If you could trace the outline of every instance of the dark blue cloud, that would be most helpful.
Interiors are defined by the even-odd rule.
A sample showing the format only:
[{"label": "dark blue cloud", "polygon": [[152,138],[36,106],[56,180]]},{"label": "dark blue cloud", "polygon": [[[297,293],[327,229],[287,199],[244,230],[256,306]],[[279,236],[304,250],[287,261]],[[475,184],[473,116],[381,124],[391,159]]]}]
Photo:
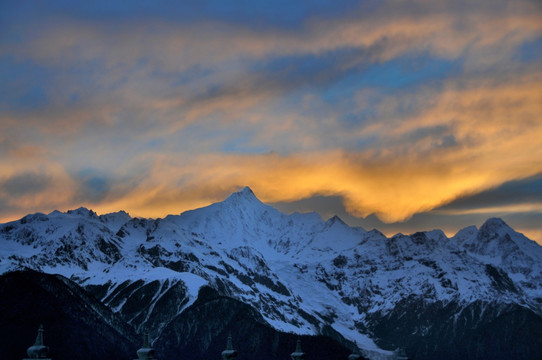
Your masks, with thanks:
[{"label": "dark blue cloud", "polygon": [[0,180],[0,216],[7,215],[18,212],[25,207],[21,199],[25,197],[32,197],[46,191],[52,185],[53,179],[48,175],[41,172],[27,172],[19,173],[7,178],[5,178]]},{"label": "dark blue cloud", "polygon": [[432,148],[436,149],[441,148],[450,148],[461,145],[460,144],[453,133],[453,129],[451,125],[441,125],[426,127],[421,127],[414,130],[404,135],[403,140],[409,143],[414,144],[419,141],[426,139],[430,139],[432,143]]},{"label": "dark blue cloud", "polygon": [[399,88],[403,88],[422,83],[441,81],[446,78],[457,74],[461,71],[462,65],[461,61],[437,58],[426,54],[418,54],[414,56],[412,54],[408,54],[389,61],[381,63],[376,63],[370,66],[361,74],[359,78],[351,81],[358,81],[359,86],[383,87],[387,89]]},{"label": "dark blue cloud", "polygon": [[464,210],[481,208],[498,207],[528,203],[542,203],[542,173],[525,179],[507,182],[496,188],[460,198],[448,204],[443,206],[435,210]]},{"label": "dark blue cloud", "polygon": [[293,83],[299,86],[323,86],[323,97],[332,102],[339,98],[350,96],[361,88],[378,88],[387,93],[392,91],[430,83],[434,85],[461,72],[463,65],[461,60],[444,59],[426,54],[407,54],[384,62],[377,60],[387,46],[364,48],[341,48],[321,54],[297,54],[289,56],[279,56],[265,62],[254,64],[252,68],[253,72],[284,83]]},{"label": "dark blue cloud", "polygon": [[112,182],[102,171],[94,169],[88,168],[80,171],[73,176],[78,185],[78,189],[75,195],[75,201],[82,201],[99,202],[106,198],[110,193],[112,185]]},{"label": "dark blue cloud", "polygon": [[51,87],[53,83],[51,75],[40,66],[31,61],[18,61],[9,55],[0,57],[0,83],[4,84],[0,88],[0,109],[11,110],[30,110],[42,108],[48,105],[49,101],[48,92],[52,90]]},{"label": "dark blue cloud", "polygon": [[538,62],[542,61],[542,37],[538,37],[538,38],[532,41],[524,43],[520,48],[518,52],[518,56],[521,62]]},{"label": "dark blue cloud", "polygon": [[51,184],[51,178],[46,174],[31,172],[26,172],[14,175],[4,180],[0,181],[0,191],[4,192],[5,195],[9,197],[14,197],[37,194],[46,189]]}]

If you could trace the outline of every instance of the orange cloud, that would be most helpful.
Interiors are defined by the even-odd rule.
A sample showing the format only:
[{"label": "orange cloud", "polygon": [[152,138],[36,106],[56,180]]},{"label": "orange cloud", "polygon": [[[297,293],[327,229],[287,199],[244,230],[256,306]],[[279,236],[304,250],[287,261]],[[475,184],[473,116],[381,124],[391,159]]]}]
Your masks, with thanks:
[{"label": "orange cloud", "polygon": [[[431,210],[458,197],[542,172],[542,77],[538,66],[517,69],[509,62],[512,50],[542,35],[542,14],[529,1],[492,7],[493,2],[480,2],[470,10],[462,3],[447,4],[419,2],[384,1],[381,9],[356,12],[342,19],[312,19],[295,32],[279,30],[255,31],[243,26],[212,22],[187,25],[151,22],[132,24],[100,24],[62,19],[32,32],[33,39],[4,47],[1,54],[32,59],[59,71],[81,64],[98,63],[96,71],[91,74],[89,88],[76,83],[68,76],[58,75],[49,106],[43,109],[0,114],[1,142],[14,133],[25,145],[15,146],[0,161],[0,169],[4,179],[35,168],[44,160],[35,158],[35,149],[47,149],[46,167],[56,184],[43,192],[22,198],[20,202],[4,193],[4,201],[18,208],[17,214],[86,205],[100,212],[124,209],[136,215],[158,217],[219,201],[240,186],[249,185],[266,202],[292,201],[316,195],[341,195],[349,212],[360,217],[374,213],[386,221],[401,221],[419,212]],[[297,108],[280,109],[280,98],[292,85],[256,74],[249,65],[288,56],[318,55],[342,49],[359,49],[359,55],[334,64],[338,71],[380,62],[418,51],[449,59],[464,58],[466,76],[445,82],[442,89],[427,87],[391,95],[372,94],[366,88],[352,101],[359,111],[376,105],[375,117],[355,130],[341,127],[338,119],[343,109],[326,105],[317,97],[306,96]],[[121,179],[133,176],[139,179],[96,202],[76,203],[77,186],[69,171],[82,165],[100,167]],[[199,124],[205,132],[250,131],[248,145],[281,151],[277,153],[228,154],[220,152],[225,135],[192,139],[188,127]],[[172,80],[198,66],[204,69],[199,77],[180,85]],[[374,144],[364,149],[343,145],[374,137]],[[75,106],[66,105],[72,91],[81,91],[83,100]],[[147,149],[144,142],[158,138],[166,143],[161,149]],[[416,104],[420,109],[407,114],[401,111],[404,104]],[[440,130],[439,136],[425,136],[423,131]],[[160,78],[152,75],[157,70],[164,73]],[[25,159],[12,161],[13,153]],[[149,59],[145,65],[138,64],[139,59]]]},{"label": "orange cloud", "polygon": [[[339,195],[343,197],[347,210],[354,215],[363,216],[375,213],[385,221],[402,221],[416,213],[430,210],[462,196],[491,188],[510,180],[523,178],[542,172],[542,118],[542,86],[538,76],[531,74],[515,81],[496,84],[489,82],[475,82],[460,87],[452,84],[433,96],[428,106],[414,116],[404,117],[392,111],[395,120],[375,123],[371,133],[380,136],[383,147],[356,151],[335,150],[327,151],[296,152],[289,155],[269,154],[203,154],[189,156],[185,154],[162,154],[153,158],[152,176],[146,180],[125,199],[119,199],[117,206],[123,204],[141,214],[157,216],[205,205],[223,198],[240,186],[250,185],[265,202],[292,201],[316,195]],[[440,145],[434,136],[411,140],[409,134],[418,129],[441,125],[450,125],[445,135],[454,136],[456,143],[449,147]],[[303,137],[303,127],[293,127],[293,136]],[[393,98],[382,101],[397,101]]]},{"label": "orange cloud", "polygon": [[[350,214],[364,216],[374,213],[387,222],[402,221],[419,212],[428,211],[462,196],[491,188],[510,180],[523,178],[542,172],[542,82],[536,71],[510,81],[500,82],[478,79],[471,81],[452,80],[440,93],[433,92],[431,97],[415,115],[402,116],[396,104],[404,99],[392,97],[382,99],[385,115],[377,114],[381,120],[370,126],[370,134],[379,138],[382,147],[348,151],[338,148],[327,150],[293,152],[289,154],[229,154],[205,152],[201,147],[197,152],[167,152],[162,149],[139,154],[111,171],[124,177],[133,176],[138,164],[145,164],[147,170],[138,181],[126,187],[121,186],[99,202],[82,204],[101,212],[123,209],[136,215],[158,217],[206,205],[222,199],[241,186],[250,185],[259,197],[266,202],[292,201],[317,195],[341,195]],[[81,206],[74,201],[78,186],[58,161],[45,166],[55,179],[55,186],[41,193],[10,201],[19,203],[20,213]],[[295,117],[277,122],[277,135],[284,133],[286,125],[290,142],[308,135],[301,118]],[[454,137],[456,144],[441,147],[436,136],[412,138],[411,134],[420,129],[435,127],[445,124],[444,135]],[[0,164],[6,177],[37,167],[43,159],[35,158],[15,164],[5,159]],[[315,146],[325,140],[325,132],[320,131],[318,123],[309,123],[314,129],[308,131]],[[101,147],[97,138],[91,161],[97,156],[107,158],[112,150],[110,146]],[[366,136],[367,128],[362,128],[359,133],[340,132],[341,136]],[[268,127],[261,130],[265,133],[272,132],[274,125],[270,122]],[[265,134],[258,134],[264,140]]]}]

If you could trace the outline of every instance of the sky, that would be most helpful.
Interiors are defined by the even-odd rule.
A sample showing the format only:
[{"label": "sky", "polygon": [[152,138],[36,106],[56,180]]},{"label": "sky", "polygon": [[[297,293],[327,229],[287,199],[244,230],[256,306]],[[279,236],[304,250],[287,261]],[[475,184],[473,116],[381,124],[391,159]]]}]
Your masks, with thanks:
[{"label": "sky", "polygon": [[260,200],[288,213],[316,211],[325,219],[337,213],[347,224],[378,229],[388,235],[441,228],[450,236],[467,225],[479,226],[489,217],[500,217],[517,230],[542,244],[542,4],[539,0],[355,1],[110,1],[7,1],[0,2],[0,222],[12,221],[30,213],[88,207],[100,214],[124,210],[135,216],[158,218],[215,203],[248,185]]}]

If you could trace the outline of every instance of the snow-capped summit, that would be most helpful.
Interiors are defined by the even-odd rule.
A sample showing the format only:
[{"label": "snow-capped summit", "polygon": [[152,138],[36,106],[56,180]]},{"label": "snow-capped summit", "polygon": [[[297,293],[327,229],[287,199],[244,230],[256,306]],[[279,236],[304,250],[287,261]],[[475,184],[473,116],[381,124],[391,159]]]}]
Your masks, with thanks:
[{"label": "snow-capped summit", "polygon": [[[540,245],[533,241],[527,238],[522,234],[515,231],[510,227],[500,218],[489,218],[477,231],[475,227],[469,227],[462,230],[454,237],[461,249],[467,251],[469,255],[483,263],[497,266],[509,272],[511,278],[520,283],[529,283],[528,278],[536,278],[542,275],[542,254]],[[536,297],[542,297],[542,290],[539,286],[531,287],[530,285],[524,290]],[[534,280],[542,284],[538,280]]]},{"label": "snow-capped summit", "polygon": [[132,219],[130,215],[122,210],[117,212],[105,214],[99,216],[100,220],[109,227],[112,231],[116,232],[126,223]]},{"label": "snow-capped summit", "polygon": [[226,200],[223,201],[226,203],[243,203],[248,204],[246,203],[259,204],[263,204],[255,195],[249,186],[245,187],[241,190],[237,192],[232,193]]},{"label": "snow-capped summit", "polygon": [[484,222],[484,224],[480,227],[479,234],[479,239],[484,240],[490,240],[495,238],[499,236],[503,236],[508,233],[513,232],[513,230],[500,218],[490,218]]},{"label": "snow-capped summit", "polygon": [[472,225],[467,227],[466,227],[458,231],[451,239],[452,240],[459,244],[461,244],[469,239],[475,238],[478,232],[478,228],[476,226]]},{"label": "snow-capped summit", "polygon": [[240,219],[246,221],[252,220],[259,221],[261,217],[268,213],[279,214],[276,210],[270,206],[263,203],[258,199],[249,187],[245,187],[240,191],[232,194],[222,202],[211,205],[209,207],[220,208],[220,212],[230,212],[230,216],[240,216]]},{"label": "snow-capped summit", "polygon": [[96,213],[95,212],[84,207],[79,207],[78,209],[72,210],[68,210],[66,213],[66,214],[79,216],[87,216],[92,218],[96,218],[98,217]]},{"label": "snow-capped summit", "polygon": [[24,224],[34,222],[39,222],[48,221],[49,219],[50,218],[46,215],[42,213],[35,213],[33,214],[29,214],[25,216],[19,220],[19,223]]}]

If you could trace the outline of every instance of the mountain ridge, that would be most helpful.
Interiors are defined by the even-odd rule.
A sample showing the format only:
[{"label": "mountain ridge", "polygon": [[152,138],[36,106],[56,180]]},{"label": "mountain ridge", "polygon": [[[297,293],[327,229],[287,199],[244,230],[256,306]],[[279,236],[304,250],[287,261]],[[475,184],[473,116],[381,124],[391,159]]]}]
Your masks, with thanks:
[{"label": "mountain ridge", "polygon": [[[132,218],[126,212],[98,215],[85,207],[64,213],[30,214],[17,221],[0,225],[0,273],[21,268],[31,268],[42,272],[61,274],[77,282],[122,316],[139,331],[149,326],[152,337],[159,338],[168,324],[166,319],[183,313],[196,300],[200,287],[206,286],[249,305],[258,310],[269,326],[279,330],[303,335],[318,335],[331,328],[349,341],[356,341],[370,358],[393,357],[393,353],[379,348],[377,342],[389,347],[395,343],[375,334],[388,316],[399,308],[423,309],[414,303],[440,304],[442,316],[455,317],[442,309],[464,309],[479,301],[491,304],[497,297],[500,301],[491,308],[513,303],[542,317],[542,248],[498,219],[489,219],[478,229],[473,226],[462,229],[450,239],[440,230],[395,235],[389,238],[378,231],[349,226],[336,216],[324,221],[318,214],[284,214],[260,201],[248,186],[221,202],[161,219]],[[138,299],[139,307],[131,299]]]}]

